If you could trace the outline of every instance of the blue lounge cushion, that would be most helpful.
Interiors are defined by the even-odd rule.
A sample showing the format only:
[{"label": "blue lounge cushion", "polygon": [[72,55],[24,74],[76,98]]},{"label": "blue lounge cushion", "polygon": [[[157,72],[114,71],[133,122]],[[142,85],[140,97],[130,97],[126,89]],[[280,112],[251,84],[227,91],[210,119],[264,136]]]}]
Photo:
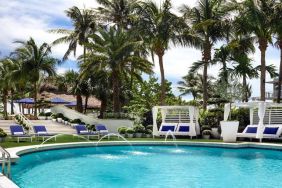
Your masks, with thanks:
[{"label": "blue lounge cushion", "polygon": [[189,132],[190,128],[189,126],[180,126],[178,130],[180,132]]},{"label": "blue lounge cushion", "polygon": [[37,126],[33,126],[35,134],[36,133],[41,133],[46,132],[47,133],[46,127],[42,125],[35,125]]},{"label": "blue lounge cushion", "polygon": [[107,131],[107,129],[105,125],[101,124],[96,124],[98,125],[95,125],[96,130],[99,131]]},{"label": "blue lounge cushion", "polygon": [[14,133],[17,133],[22,132],[24,135],[24,130],[22,126],[20,125],[11,125],[10,128],[11,134],[17,136],[19,136]]},{"label": "blue lounge cushion", "polygon": [[246,133],[257,133],[257,127],[248,127],[246,131]]},{"label": "blue lounge cushion", "polygon": [[175,126],[173,125],[162,125],[162,127],[161,131],[170,131],[168,130],[173,131],[175,130]]},{"label": "blue lounge cushion", "polygon": [[276,134],[279,128],[280,127],[265,127],[263,134]]},{"label": "blue lounge cushion", "polygon": [[85,125],[76,125],[75,127],[78,134],[84,133],[84,131],[87,131],[88,133],[88,131]]}]

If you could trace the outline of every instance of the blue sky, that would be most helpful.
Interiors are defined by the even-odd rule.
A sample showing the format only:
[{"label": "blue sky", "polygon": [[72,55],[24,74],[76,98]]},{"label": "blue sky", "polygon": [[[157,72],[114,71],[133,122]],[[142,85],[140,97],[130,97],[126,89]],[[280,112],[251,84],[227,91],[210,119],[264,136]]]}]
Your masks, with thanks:
[{"label": "blue sky", "polygon": [[[17,45],[12,42],[16,40],[26,40],[30,37],[32,37],[39,43],[46,42],[50,43],[60,36],[48,32],[48,30],[58,28],[71,28],[71,24],[64,12],[67,9],[73,6],[92,8],[97,7],[97,3],[93,0],[46,0],[42,1],[38,0],[8,0],[10,1],[0,0],[0,48],[1,56],[8,55]],[[178,96],[177,83],[187,72],[192,63],[201,59],[201,52],[192,48],[184,48],[171,46],[164,56],[164,65],[166,78],[173,83],[173,91]],[[279,61],[279,51],[273,47],[269,46],[266,56],[267,64],[274,64],[278,69]],[[67,70],[72,69],[77,69],[76,58],[71,56],[69,60],[62,65],[58,67],[58,73],[63,73]],[[58,45],[52,49],[53,55],[54,56],[61,59],[67,48],[67,45]],[[175,9],[184,3],[191,6],[195,5],[196,0],[172,0],[172,3]],[[259,80],[255,79],[249,82],[251,82],[253,90],[253,96],[259,96]],[[260,63],[260,54],[258,48],[255,54],[252,55],[254,67]],[[209,68],[209,74],[217,76],[219,67],[214,66]],[[157,76],[159,76],[159,67],[156,63],[154,70]],[[266,87],[267,91],[272,91],[272,85],[267,85]],[[79,47],[77,55],[82,54],[82,49]],[[156,0],[157,4],[162,0]],[[185,99],[191,99],[188,95]],[[156,62],[157,64],[157,58],[155,58]],[[267,80],[270,80],[269,76]]]}]

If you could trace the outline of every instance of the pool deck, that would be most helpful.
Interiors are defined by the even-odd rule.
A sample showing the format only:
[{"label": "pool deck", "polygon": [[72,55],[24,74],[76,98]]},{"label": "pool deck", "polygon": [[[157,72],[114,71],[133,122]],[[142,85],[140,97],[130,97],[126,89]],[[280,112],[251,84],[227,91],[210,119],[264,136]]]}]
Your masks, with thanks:
[{"label": "pool deck", "polygon": [[[122,141],[106,141],[104,142],[99,142],[98,146],[117,146],[122,145],[126,146],[131,145],[169,145],[190,146],[215,147],[226,148],[240,149],[244,148],[248,148],[269,149],[282,150],[282,144],[266,143],[261,143],[241,142],[233,143],[211,142],[198,142],[176,141],[132,141],[128,142]],[[36,145],[17,147],[7,149],[11,156],[11,162],[16,162],[20,159],[20,155],[40,151],[56,149],[72,148],[79,147],[96,147],[98,142],[76,142],[74,143],[62,143],[54,144]],[[17,188],[19,187],[5,176],[0,173],[0,188]]]}]

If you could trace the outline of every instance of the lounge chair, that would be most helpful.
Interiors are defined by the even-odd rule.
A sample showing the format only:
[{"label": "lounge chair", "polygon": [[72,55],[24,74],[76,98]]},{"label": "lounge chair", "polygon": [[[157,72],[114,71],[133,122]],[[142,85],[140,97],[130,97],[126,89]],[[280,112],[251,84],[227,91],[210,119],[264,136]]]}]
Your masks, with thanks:
[{"label": "lounge chair", "polygon": [[31,143],[32,141],[32,136],[26,133],[21,125],[12,125],[10,126],[11,136],[17,138],[17,142],[19,143],[20,139],[30,139]]},{"label": "lounge chair", "polygon": [[45,126],[43,125],[36,125],[34,126],[33,127],[33,131],[34,129],[35,136],[39,138],[40,136],[43,140],[44,142],[45,138],[49,138],[54,136],[54,139],[56,142],[56,138],[55,135],[57,134],[49,133],[48,132]]},{"label": "lounge chair", "polygon": [[179,124],[175,123],[162,123],[158,132],[159,132],[159,135],[166,135],[168,131],[171,131],[173,135],[176,129],[177,129],[177,125]]},{"label": "lounge chair", "polygon": [[78,135],[82,136],[87,137],[88,141],[90,137],[94,137],[94,136],[98,137],[99,140],[99,134],[95,133],[97,132],[92,132],[87,129],[85,125],[81,124],[82,125],[76,125],[75,127],[77,134]]},{"label": "lounge chair", "polygon": [[[282,126],[280,125],[265,125],[263,129],[263,138],[279,138],[282,132]],[[250,138],[256,138],[257,130],[258,129],[257,125],[248,125],[244,130],[242,133],[237,133],[237,137]]]},{"label": "lounge chair", "polygon": [[190,136],[192,139],[192,136],[190,134],[190,128],[191,128],[189,123],[178,123],[177,128],[174,133],[174,135],[186,136]]},{"label": "lounge chair", "polygon": [[107,135],[109,132],[105,125],[101,124],[98,124],[96,125],[95,126],[96,131],[100,134],[98,135],[102,136]]}]

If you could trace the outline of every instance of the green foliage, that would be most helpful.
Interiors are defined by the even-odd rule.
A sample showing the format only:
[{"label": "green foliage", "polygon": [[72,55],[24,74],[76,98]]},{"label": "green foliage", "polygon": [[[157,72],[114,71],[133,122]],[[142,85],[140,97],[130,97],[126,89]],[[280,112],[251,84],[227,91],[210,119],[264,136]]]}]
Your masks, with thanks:
[{"label": "green foliage", "polygon": [[56,113],[56,118],[64,118],[64,115],[62,113],[58,113],[57,115]]},{"label": "green foliage", "polygon": [[45,116],[45,113],[44,112],[40,112],[39,115],[40,116]]},{"label": "green foliage", "polygon": [[70,121],[72,122],[71,123],[75,124],[79,124],[83,122],[79,119],[74,119]]},{"label": "green foliage", "polygon": [[0,129],[0,137],[6,137],[7,135],[7,134],[1,127]]},{"label": "green foliage", "polygon": [[119,127],[118,130],[119,134],[126,134],[127,131],[127,127]]},{"label": "green foliage", "polygon": [[145,132],[145,134],[152,134],[153,131],[150,129],[146,129]]},{"label": "green foliage", "polygon": [[131,128],[127,128],[126,133],[129,134],[133,134],[134,132],[135,131]]},{"label": "green foliage", "polygon": [[65,121],[69,121],[69,118],[65,117],[61,118]]},{"label": "green foliage", "polygon": [[86,126],[88,130],[92,131],[96,131],[95,125],[93,124],[91,125],[87,124]]},{"label": "green foliage", "polygon": [[44,114],[46,115],[45,116],[49,117],[50,116],[52,115],[52,112],[48,112]]},{"label": "green foliage", "polygon": [[50,116],[54,119],[57,119],[57,114],[53,114]]},{"label": "green foliage", "polygon": [[134,126],[133,129],[135,133],[144,133],[145,131],[145,127],[143,125],[139,124],[138,124]]},{"label": "green foliage", "polygon": [[153,129],[153,125],[147,125],[146,128],[146,130],[151,130],[152,132]]},{"label": "green foliage", "polygon": [[198,102],[199,101],[194,100],[190,100],[189,103],[188,101],[186,105],[191,106],[193,106],[198,107],[202,105]]},{"label": "green foliage", "polygon": [[250,112],[248,108],[239,108],[237,109],[232,109],[231,113],[232,115],[232,119],[238,120],[239,122],[239,129],[240,129],[239,131],[243,130],[246,126],[250,124]]}]

